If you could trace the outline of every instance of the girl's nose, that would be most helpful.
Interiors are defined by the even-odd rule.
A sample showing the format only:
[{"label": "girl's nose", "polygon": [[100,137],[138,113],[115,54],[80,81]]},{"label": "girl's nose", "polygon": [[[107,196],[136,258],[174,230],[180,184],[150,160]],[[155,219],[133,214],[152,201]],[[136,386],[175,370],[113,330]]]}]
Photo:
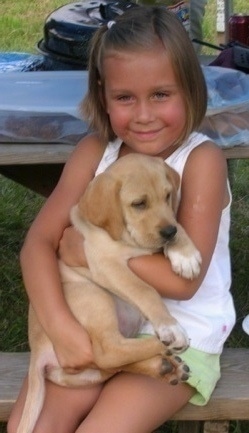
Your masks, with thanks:
[{"label": "girl's nose", "polygon": [[151,105],[149,101],[139,101],[136,105],[135,117],[134,121],[135,120],[138,122],[146,123],[152,121],[154,117],[154,114]]}]

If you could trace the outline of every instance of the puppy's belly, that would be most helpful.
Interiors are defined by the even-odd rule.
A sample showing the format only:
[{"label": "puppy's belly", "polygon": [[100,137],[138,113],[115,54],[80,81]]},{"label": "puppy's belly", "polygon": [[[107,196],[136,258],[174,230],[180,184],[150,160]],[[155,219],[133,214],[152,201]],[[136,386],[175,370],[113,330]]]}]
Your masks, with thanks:
[{"label": "puppy's belly", "polygon": [[[145,321],[145,319],[137,308],[118,297],[115,294],[108,292],[112,297],[115,304],[119,327],[121,334],[125,337],[129,338],[134,337],[138,334],[140,329]],[[62,281],[70,287],[70,283],[79,283],[84,284],[86,291],[86,285],[94,284],[91,280],[91,275],[89,269],[81,267],[73,268],[66,265],[61,261],[59,261],[60,272]],[[92,294],[92,287],[90,290],[90,297]],[[69,288],[69,293],[71,293],[72,288]],[[99,290],[98,285],[96,290]]]},{"label": "puppy's belly", "polygon": [[139,310],[135,307],[123,300],[112,294],[115,303],[117,318],[118,316],[119,329],[122,334],[123,335],[128,338],[135,337],[138,333],[144,322],[144,319]]}]

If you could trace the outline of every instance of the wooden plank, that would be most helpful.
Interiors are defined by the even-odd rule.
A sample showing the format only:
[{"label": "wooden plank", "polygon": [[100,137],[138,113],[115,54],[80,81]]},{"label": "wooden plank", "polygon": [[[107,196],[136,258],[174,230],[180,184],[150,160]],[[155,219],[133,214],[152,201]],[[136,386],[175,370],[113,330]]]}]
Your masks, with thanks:
[{"label": "wooden plank", "polygon": [[[43,144],[39,143],[35,144],[12,144],[0,143],[0,165],[17,165],[40,164],[50,164],[65,163],[73,150],[75,146],[68,144]],[[249,144],[244,146],[236,146],[232,148],[224,148],[223,150],[227,159],[238,159],[249,158]]]},{"label": "wooden plank", "polygon": [[249,158],[249,145],[244,145],[246,146],[237,146],[230,148],[223,148],[224,153],[227,159],[244,159]]},{"label": "wooden plank", "polygon": [[209,403],[205,406],[196,407],[196,406],[189,404],[187,405],[172,418],[175,420],[187,420],[191,421],[198,420],[249,420],[249,349],[235,348],[226,348],[221,358],[222,376],[215,390]]},{"label": "wooden plank", "polygon": [[21,164],[25,165],[30,164],[51,164],[64,163],[68,158],[75,146],[68,144],[13,144],[6,144],[0,143],[0,165],[17,165]]},{"label": "wooden plank", "polygon": [[215,421],[210,422],[208,421],[204,423],[204,426],[203,433],[229,433],[229,421],[219,421],[213,422]]},{"label": "wooden plank", "polygon": [[[249,414],[249,349],[231,348],[226,348],[221,358],[222,372],[222,377],[217,386],[209,403],[205,406],[197,407],[193,405],[189,404],[175,415],[172,419],[184,421],[227,420],[249,420]],[[29,353],[6,353],[0,352],[0,421],[7,420],[14,402],[17,396],[28,367]]]},{"label": "wooden plank", "polygon": [[23,380],[27,372],[28,368],[29,357],[29,353],[8,353],[0,352],[0,421],[5,421],[9,418],[10,412],[18,394]]}]

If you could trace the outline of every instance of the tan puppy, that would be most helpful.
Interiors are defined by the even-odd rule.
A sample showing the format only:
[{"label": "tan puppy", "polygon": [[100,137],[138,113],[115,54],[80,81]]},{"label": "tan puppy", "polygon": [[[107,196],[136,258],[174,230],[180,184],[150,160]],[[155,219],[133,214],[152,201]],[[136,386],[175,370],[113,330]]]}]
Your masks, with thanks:
[{"label": "tan puppy", "polygon": [[[154,158],[137,154],[131,154],[121,158],[113,164],[103,173],[93,179],[79,203],[72,210],[71,218],[74,225],[84,235],[84,246],[89,268],[70,268],[59,260],[59,265],[66,299],[75,316],[88,332],[92,342],[95,364],[87,369],[70,374],[59,366],[52,344],[43,331],[31,306],[29,317],[29,336],[31,352],[28,393],[21,421],[17,433],[32,433],[35,424],[43,405],[45,394],[45,378],[63,386],[74,387],[89,386],[95,383],[102,382],[110,378],[115,370],[121,370],[149,375],[156,378],[163,377],[172,384],[188,378],[188,369],[175,354],[182,352],[188,347],[188,338],[184,331],[167,310],[161,298],[155,290],[132,273],[127,264],[129,258],[162,250],[169,259],[175,272],[187,278],[195,278],[199,273],[201,260],[200,255],[182,227],[174,220],[177,206],[177,190],[179,186],[179,175],[159,158]],[[135,338],[145,318],[152,323],[156,335],[146,338]]]}]

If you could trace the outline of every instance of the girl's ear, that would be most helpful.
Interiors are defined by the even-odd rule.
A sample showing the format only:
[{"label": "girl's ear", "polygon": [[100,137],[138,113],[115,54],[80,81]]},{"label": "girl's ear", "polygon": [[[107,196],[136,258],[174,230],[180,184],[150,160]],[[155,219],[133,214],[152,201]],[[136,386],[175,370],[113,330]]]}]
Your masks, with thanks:
[{"label": "girl's ear", "polygon": [[80,217],[101,228],[107,231],[114,240],[120,240],[124,227],[121,205],[120,204],[120,195],[121,183],[119,183],[115,180],[107,173],[102,173],[94,178],[89,184],[84,194],[80,200],[78,206]]}]

